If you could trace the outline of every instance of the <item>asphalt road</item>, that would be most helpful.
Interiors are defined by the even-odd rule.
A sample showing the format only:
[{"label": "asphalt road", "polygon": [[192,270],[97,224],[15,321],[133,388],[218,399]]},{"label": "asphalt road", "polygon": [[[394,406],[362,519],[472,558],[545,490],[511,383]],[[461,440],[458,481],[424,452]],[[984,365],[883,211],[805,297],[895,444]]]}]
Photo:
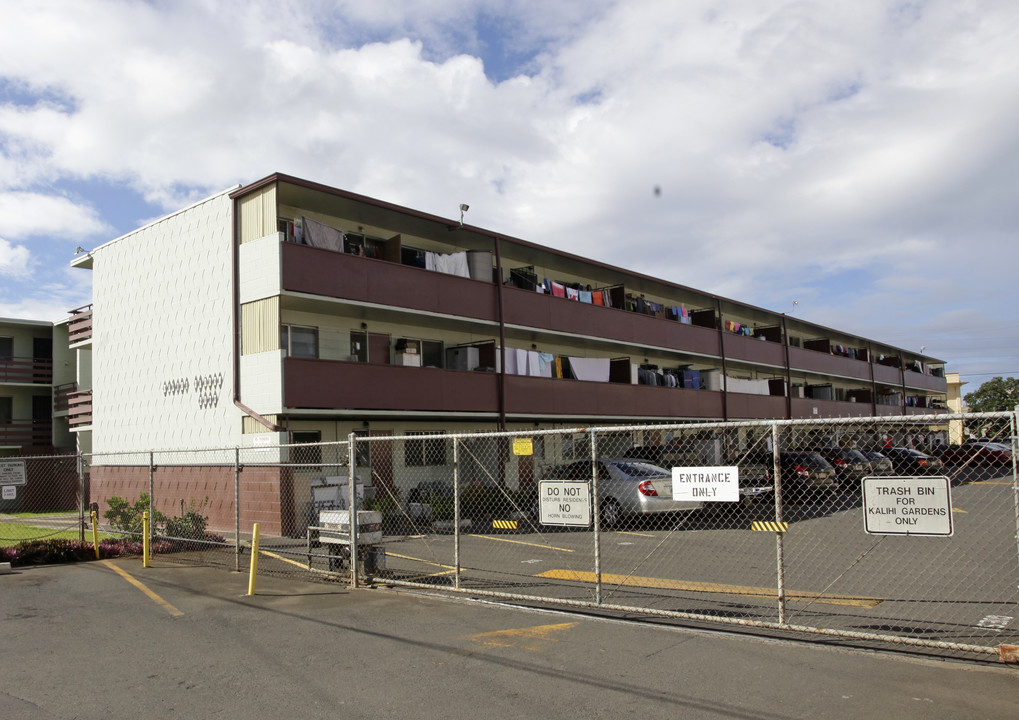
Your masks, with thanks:
[{"label": "asphalt road", "polygon": [[145,569],[137,559],[26,569],[0,576],[0,716],[6,720],[153,718],[500,718],[504,717],[581,718],[740,718],[770,720],[793,718],[1013,718],[1019,696],[1019,669],[930,660],[788,642],[528,610],[384,589],[351,590],[338,584],[259,578],[258,595],[246,596],[248,576],[219,569],[179,567],[157,557],[157,567]]}]

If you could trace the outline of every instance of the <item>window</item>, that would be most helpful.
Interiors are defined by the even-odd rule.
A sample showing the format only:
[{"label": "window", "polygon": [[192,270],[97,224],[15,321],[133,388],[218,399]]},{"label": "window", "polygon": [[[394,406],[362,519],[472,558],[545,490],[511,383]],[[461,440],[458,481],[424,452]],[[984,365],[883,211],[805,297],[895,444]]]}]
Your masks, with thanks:
[{"label": "window", "polygon": [[319,470],[322,462],[321,431],[293,431],[292,436],[294,445],[303,445],[307,447],[293,447],[293,459],[296,464],[303,466],[307,469]]},{"label": "window", "polygon": [[360,362],[368,362],[368,336],[367,332],[359,331],[350,331],[350,353],[348,360]]},{"label": "window", "polygon": [[423,367],[431,367],[442,368],[444,359],[443,343],[440,341],[422,340],[421,344],[422,364]]},{"label": "window", "polygon": [[0,360],[10,360],[13,356],[13,337],[0,337]]},{"label": "window", "polygon": [[290,357],[313,358],[318,358],[318,328],[288,325],[282,325],[280,345],[285,354]]},{"label": "window", "polygon": [[413,436],[433,436],[428,438],[419,440],[407,440],[405,461],[407,466],[433,466],[446,464],[446,442],[443,431],[426,432],[422,431],[412,431],[407,434]]},{"label": "window", "polygon": [[8,424],[12,422],[13,418],[13,397],[7,396],[0,396],[0,424]]}]

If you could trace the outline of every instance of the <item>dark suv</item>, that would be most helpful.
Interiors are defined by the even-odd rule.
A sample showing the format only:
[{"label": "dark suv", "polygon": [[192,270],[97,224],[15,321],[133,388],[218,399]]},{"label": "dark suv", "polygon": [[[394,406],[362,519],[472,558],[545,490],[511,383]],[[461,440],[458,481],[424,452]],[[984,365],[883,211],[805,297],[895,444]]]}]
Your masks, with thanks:
[{"label": "dark suv", "polygon": [[829,448],[820,448],[816,451],[830,463],[835,471],[838,482],[841,487],[849,489],[860,489],[863,477],[873,474],[871,461],[863,452],[854,448],[833,447]]}]

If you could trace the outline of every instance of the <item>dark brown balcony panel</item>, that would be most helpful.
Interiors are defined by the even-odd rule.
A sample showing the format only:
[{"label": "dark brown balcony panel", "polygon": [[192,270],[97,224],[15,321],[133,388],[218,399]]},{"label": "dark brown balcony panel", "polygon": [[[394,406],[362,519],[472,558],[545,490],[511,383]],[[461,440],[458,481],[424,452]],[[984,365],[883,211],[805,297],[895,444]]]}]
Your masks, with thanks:
[{"label": "dark brown balcony panel", "polygon": [[53,362],[49,359],[36,359],[24,357],[9,357],[0,360],[0,382],[17,383],[51,384],[53,375]]},{"label": "dark brown balcony panel", "polygon": [[789,357],[790,365],[793,370],[801,370],[815,373],[870,380],[869,366],[868,362],[790,346],[789,351]]},{"label": "dark brown balcony panel", "polygon": [[594,383],[560,379],[506,376],[506,410],[508,414],[521,415],[601,416],[615,418],[643,417],[682,418],[720,418],[722,414],[721,393],[714,392],[616,383]]},{"label": "dark brown balcony panel", "polygon": [[901,386],[902,380],[902,374],[898,367],[892,367],[874,363],[873,368],[875,381],[879,383],[896,386]]},{"label": "dark brown balcony panel", "polygon": [[50,421],[21,420],[15,419],[4,423],[0,423],[0,445],[29,446],[50,446],[52,442],[52,425]]},{"label": "dark brown balcony panel", "polygon": [[68,324],[68,337],[69,345],[86,341],[92,339],[92,321],[93,317],[92,306],[90,305],[72,311],[70,320]]},{"label": "dark brown balcony panel", "polygon": [[[866,417],[872,415],[873,405],[866,403],[826,400],[818,400],[806,398],[791,398],[791,414],[793,419],[830,418],[837,417]],[[898,407],[892,407],[895,413],[878,413],[881,414],[900,414]]]},{"label": "dark brown balcony panel", "polygon": [[289,243],[282,243],[282,285],[284,290],[433,312],[443,313],[492,321],[497,320],[494,284],[379,260]]},{"label": "dark brown balcony panel", "polygon": [[907,406],[905,410],[905,414],[910,415],[926,415],[943,414],[948,412],[947,409],[941,408],[911,407]]},{"label": "dark brown balcony panel", "polygon": [[91,425],[93,417],[92,402],[92,392],[89,390],[69,393],[67,397],[68,421],[69,427],[76,428]]},{"label": "dark brown balcony panel", "polygon": [[719,356],[718,333],[713,330],[614,308],[593,305],[520,289],[507,287],[504,291],[504,317],[507,324],[560,332],[567,332],[643,345],[660,347],[712,356]]},{"label": "dark brown balcony panel", "polygon": [[785,363],[785,348],[780,344],[752,337],[737,335],[723,331],[722,339],[725,355],[728,360],[735,360],[784,367]]},{"label": "dark brown balcony panel", "polygon": [[391,410],[498,413],[498,376],[494,373],[460,371],[294,358],[286,358],[284,365],[284,405],[288,408]]},{"label": "dark brown balcony panel", "polygon": [[757,395],[738,393],[728,393],[726,400],[726,411],[729,419],[784,419],[786,415],[786,401],[785,397]]},{"label": "dark brown balcony panel", "polygon": [[925,374],[907,370],[904,373],[905,384],[907,388],[913,388],[922,389],[937,393],[947,393],[947,382],[945,378]]}]

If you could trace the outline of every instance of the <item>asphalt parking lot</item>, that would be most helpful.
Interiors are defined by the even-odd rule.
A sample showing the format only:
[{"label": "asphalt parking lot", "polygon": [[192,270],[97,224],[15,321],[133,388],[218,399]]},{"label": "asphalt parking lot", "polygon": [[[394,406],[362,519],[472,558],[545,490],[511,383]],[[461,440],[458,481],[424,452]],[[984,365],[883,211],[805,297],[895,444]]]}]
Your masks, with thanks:
[{"label": "asphalt parking lot", "polygon": [[517,608],[387,589],[349,589],[341,584],[304,582],[281,578],[259,578],[257,595],[247,597],[247,575],[219,569],[177,566],[159,557],[154,568],[143,568],[138,558],[24,569],[0,577],[3,652],[0,656],[0,716],[8,720],[48,720],[52,718],[437,718],[515,717],[574,718],[658,717],[763,719],[872,717],[1015,718],[1017,711],[1019,669],[930,660],[829,647],[820,642],[789,642]]}]

